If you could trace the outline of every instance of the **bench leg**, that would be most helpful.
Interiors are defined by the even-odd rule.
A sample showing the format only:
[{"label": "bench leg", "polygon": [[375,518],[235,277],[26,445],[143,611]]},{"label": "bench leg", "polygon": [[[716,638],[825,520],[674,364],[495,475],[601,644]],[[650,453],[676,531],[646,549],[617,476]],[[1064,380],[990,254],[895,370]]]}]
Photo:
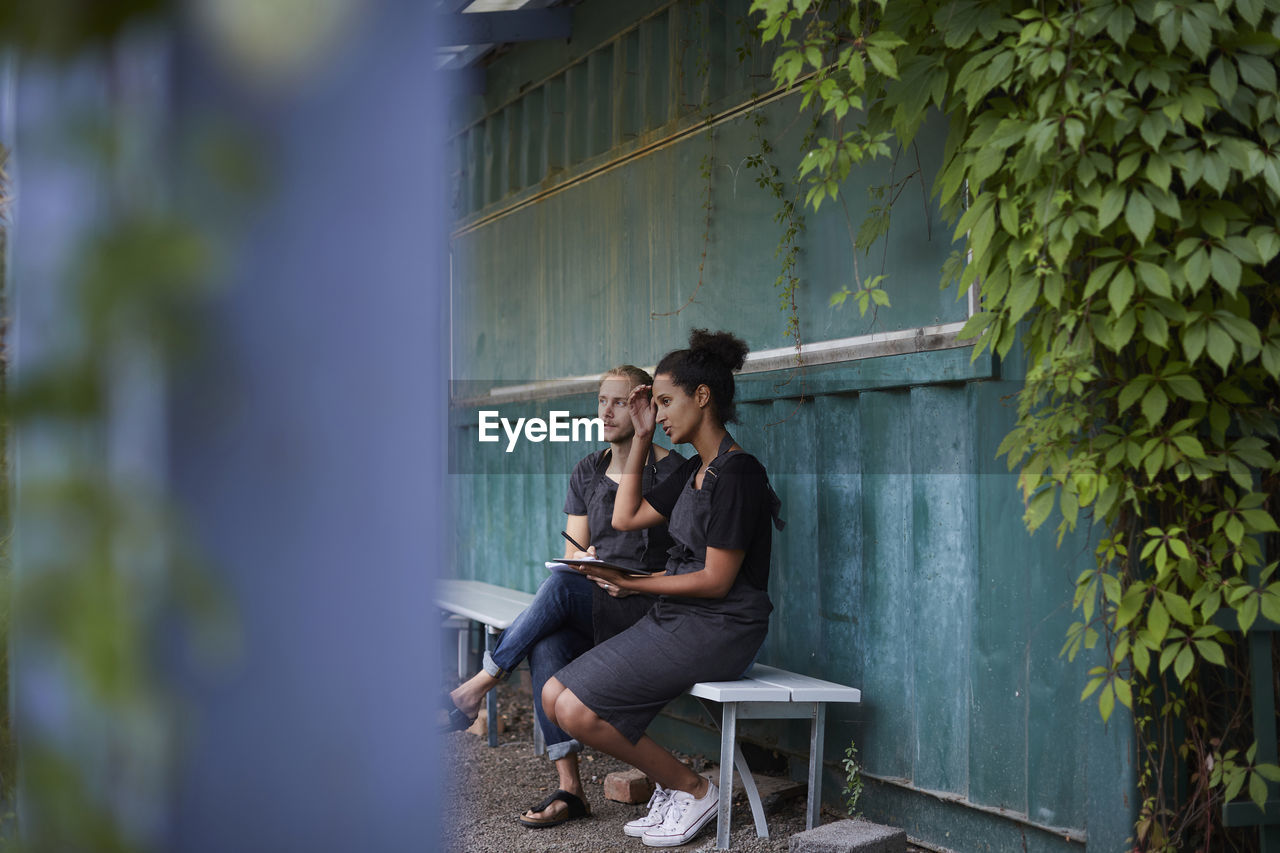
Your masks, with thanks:
[{"label": "bench leg", "polygon": [[810,745],[810,758],[808,778],[808,796],[806,820],[806,829],[811,829],[820,824],[821,792],[826,703],[814,703]]},{"label": "bench leg", "polygon": [[734,752],[734,761],[749,801],[758,837],[762,839],[769,839],[769,833],[760,796],[751,772],[739,747],[735,743]]},{"label": "bench leg", "polygon": [[467,675],[467,666],[469,654],[470,636],[471,632],[469,623],[459,629],[457,635],[457,655],[458,677],[460,682],[466,679]]},{"label": "bench leg", "polygon": [[719,792],[716,849],[729,849],[733,770],[735,761],[737,708],[736,702],[725,702],[722,709]]},{"label": "bench leg", "polygon": [[[736,731],[732,742],[733,765],[737,770],[748,799],[758,838],[769,839],[768,827],[759,793],[750,769],[740,748],[736,743]],[[721,771],[723,775],[724,761],[724,725],[722,720],[718,720],[711,700],[699,698],[699,702],[722,733]],[[722,798],[730,783],[720,784]],[[734,725],[736,730],[736,705],[734,715]]]},{"label": "bench leg", "polygon": [[[488,747],[498,747],[497,726],[497,690],[490,690],[486,696],[486,709],[488,728]],[[485,627],[485,648],[487,652],[491,652],[496,644],[495,638],[500,632],[490,626]]]}]

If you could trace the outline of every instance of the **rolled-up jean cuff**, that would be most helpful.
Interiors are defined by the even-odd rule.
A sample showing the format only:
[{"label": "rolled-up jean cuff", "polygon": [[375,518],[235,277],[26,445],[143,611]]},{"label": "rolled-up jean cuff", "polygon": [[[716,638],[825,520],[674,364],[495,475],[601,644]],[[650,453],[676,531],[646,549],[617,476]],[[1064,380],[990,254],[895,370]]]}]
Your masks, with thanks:
[{"label": "rolled-up jean cuff", "polygon": [[546,754],[549,761],[557,761],[565,757],[570,754],[581,752],[583,748],[582,744],[574,738],[570,740],[554,744],[548,744],[546,748]]},{"label": "rolled-up jean cuff", "polygon": [[484,671],[491,676],[498,679],[505,679],[509,673],[497,665],[489,651],[484,651],[482,667]]}]

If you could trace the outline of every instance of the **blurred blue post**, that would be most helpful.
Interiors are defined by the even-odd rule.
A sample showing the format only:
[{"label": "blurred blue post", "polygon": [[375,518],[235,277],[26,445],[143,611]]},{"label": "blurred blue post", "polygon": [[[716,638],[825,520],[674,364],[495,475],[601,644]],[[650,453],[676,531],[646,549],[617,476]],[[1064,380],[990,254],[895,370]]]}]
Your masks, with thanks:
[{"label": "blurred blue post", "polygon": [[[232,242],[230,278],[209,307],[198,367],[172,376],[170,454],[173,487],[233,601],[241,626],[241,657],[224,671],[187,671],[191,716],[178,767],[169,849],[187,851],[418,851],[438,849],[440,770],[434,733],[439,633],[430,595],[439,555],[449,553],[446,448],[448,305],[442,133],[446,97],[434,69],[429,3],[413,0],[313,5],[318,15],[335,8],[354,11],[320,47],[324,63],[260,70],[212,35],[199,10],[220,5],[190,3],[176,90],[182,135],[220,115],[251,142],[266,183],[246,214],[219,230]],[[296,19],[266,37],[271,44],[317,27]],[[206,199],[186,193],[179,204],[199,207]]]}]

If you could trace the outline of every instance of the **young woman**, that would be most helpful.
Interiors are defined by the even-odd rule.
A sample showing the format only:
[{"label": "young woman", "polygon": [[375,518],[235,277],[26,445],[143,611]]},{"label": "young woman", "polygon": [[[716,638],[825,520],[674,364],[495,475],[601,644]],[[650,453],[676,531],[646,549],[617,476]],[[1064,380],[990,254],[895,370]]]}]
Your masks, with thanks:
[{"label": "young woman", "polygon": [[[595,583],[580,575],[554,570],[542,583],[532,603],[503,634],[494,650],[485,654],[483,669],[451,692],[444,704],[450,718],[446,730],[466,729],[474,720],[486,695],[527,656],[536,697],[549,677],[586,650],[636,622],[655,602],[650,596],[624,591],[606,581]],[[610,562],[625,567],[662,568],[672,542],[664,526],[646,530],[618,531],[611,524],[617,487],[631,460],[633,425],[628,401],[632,388],[653,382],[645,370],[626,364],[608,371],[599,382],[598,411],[609,447],[589,454],[573,468],[564,510],[567,515],[566,533]],[[535,703],[535,713],[559,779],[559,790],[521,815],[520,823],[533,828],[549,827],[589,814],[577,765],[581,744],[547,719],[539,703]],[[666,478],[684,462],[684,458],[663,448],[646,446],[634,466],[649,487]],[[579,553],[576,547],[566,544],[565,557]]]},{"label": "young woman", "polygon": [[[590,576],[623,589],[662,596],[656,605],[632,627],[574,660],[547,682],[541,697],[548,717],[580,741],[640,768],[659,786],[648,815],[625,825],[624,832],[653,847],[686,844],[716,814],[717,785],[697,774],[643,733],[654,717],[671,700],[699,681],[736,679],[749,667],[763,642],[772,608],[767,589],[773,520],[779,527],[778,504],[761,463],[736,444],[724,426],[735,419],[733,372],[742,367],[748,348],[731,334],[693,330],[689,348],[667,354],[658,365],[652,389],[637,385],[631,392],[632,446],[611,521],[617,530],[636,530],[667,522],[675,543],[664,575],[634,577],[593,567]],[[645,457],[659,424],[673,443],[690,443],[697,452],[670,477],[642,494],[639,460]]]}]

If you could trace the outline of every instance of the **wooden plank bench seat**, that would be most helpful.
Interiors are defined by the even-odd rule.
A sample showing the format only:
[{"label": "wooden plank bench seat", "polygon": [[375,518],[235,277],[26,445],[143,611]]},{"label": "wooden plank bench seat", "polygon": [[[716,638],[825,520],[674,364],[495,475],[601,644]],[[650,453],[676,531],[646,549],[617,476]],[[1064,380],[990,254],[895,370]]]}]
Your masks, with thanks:
[{"label": "wooden plank bench seat", "polygon": [[[440,581],[436,588],[435,603],[441,609],[464,619],[485,625],[485,650],[492,651],[496,643],[496,639],[535,598],[532,594],[479,581],[450,579]],[[488,726],[488,746],[497,747],[497,691],[490,691],[486,698],[486,711]],[[467,678],[471,673],[465,671],[466,657],[464,646],[467,633],[459,631],[459,679]]]},{"label": "wooden plank bench seat", "polygon": [[689,689],[689,695],[696,696],[715,720],[713,702],[722,705],[718,723],[721,733],[719,793],[716,849],[728,849],[731,810],[733,767],[737,768],[750,804],[758,836],[767,839],[768,830],[760,797],[749,768],[737,743],[737,721],[745,719],[807,719],[811,720],[806,821],[806,830],[817,826],[821,804],[821,787],[826,705],[830,703],[858,703],[862,699],[859,689],[760,664],[755,664],[741,679],[721,682],[700,682]]}]

